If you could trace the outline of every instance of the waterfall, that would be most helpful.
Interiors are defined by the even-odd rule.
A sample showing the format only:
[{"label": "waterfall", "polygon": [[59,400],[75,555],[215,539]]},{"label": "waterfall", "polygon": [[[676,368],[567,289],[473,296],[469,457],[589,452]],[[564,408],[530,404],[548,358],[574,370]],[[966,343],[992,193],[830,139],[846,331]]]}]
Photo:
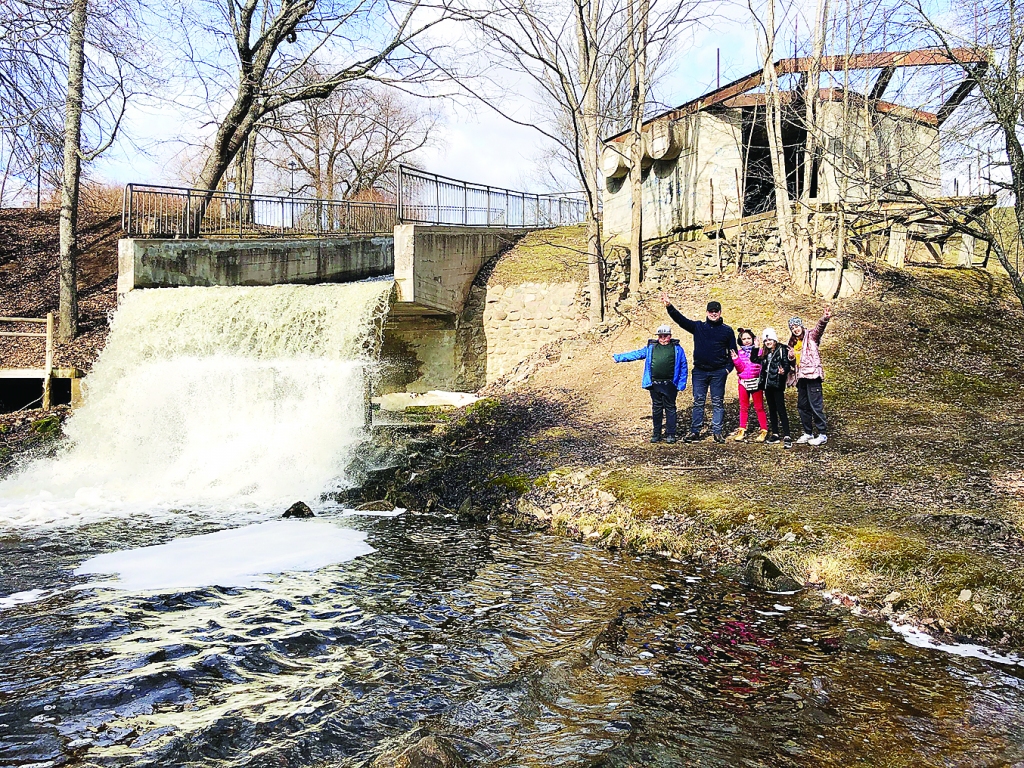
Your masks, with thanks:
[{"label": "waterfall", "polygon": [[347,486],[346,468],[364,435],[364,377],[371,360],[376,323],[386,306],[390,280],[332,285],[304,286],[180,288],[133,291],[125,297],[114,316],[108,341],[85,384],[85,402],[65,424],[67,443],[55,457],[36,459],[0,484],[0,525],[48,525],[79,522],[115,515],[152,514],[173,510],[275,510],[298,499],[315,500],[322,492]]}]

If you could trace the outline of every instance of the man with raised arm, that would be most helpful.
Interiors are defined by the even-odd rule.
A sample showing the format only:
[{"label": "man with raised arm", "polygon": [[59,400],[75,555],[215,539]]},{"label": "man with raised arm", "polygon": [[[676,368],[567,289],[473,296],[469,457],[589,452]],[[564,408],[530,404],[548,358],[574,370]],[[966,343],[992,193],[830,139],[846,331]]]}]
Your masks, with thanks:
[{"label": "man with raised arm", "polygon": [[662,293],[661,298],[670,318],[684,330],[693,335],[694,343],[692,377],[692,387],[694,403],[690,433],[684,438],[685,442],[694,442],[702,438],[707,395],[710,390],[712,405],[712,432],[716,443],[724,443],[724,398],[728,374],[733,368],[732,353],[737,351],[735,334],[732,328],[723,321],[721,304],[717,301],[708,301],[705,321],[698,321],[687,318],[674,307],[666,293]]}]

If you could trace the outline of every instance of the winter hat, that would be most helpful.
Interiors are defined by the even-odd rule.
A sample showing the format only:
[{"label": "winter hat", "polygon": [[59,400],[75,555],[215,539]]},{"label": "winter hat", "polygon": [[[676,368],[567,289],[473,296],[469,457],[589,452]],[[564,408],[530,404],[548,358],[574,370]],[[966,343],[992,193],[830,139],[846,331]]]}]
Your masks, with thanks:
[{"label": "winter hat", "polygon": [[656,331],[656,335],[671,335],[672,331],[670,326],[666,325],[660,325]]},{"label": "winter hat", "polygon": [[791,329],[795,327],[803,327],[803,320],[799,317],[792,317],[788,322],[788,324]]},{"label": "winter hat", "polygon": [[772,340],[778,342],[778,337],[776,332],[773,327],[766,327],[762,334],[763,341]]},{"label": "winter hat", "polygon": [[720,302],[714,300],[707,303],[707,312],[722,312],[722,307]]}]

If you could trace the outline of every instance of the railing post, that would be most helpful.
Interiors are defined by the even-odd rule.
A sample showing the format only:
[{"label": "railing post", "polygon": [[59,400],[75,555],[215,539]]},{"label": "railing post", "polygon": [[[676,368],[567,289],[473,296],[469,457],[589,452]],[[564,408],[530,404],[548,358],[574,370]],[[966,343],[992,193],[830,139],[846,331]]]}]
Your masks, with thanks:
[{"label": "railing post", "polygon": [[467,224],[468,208],[468,184],[464,182],[463,187],[463,211],[462,222],[464,226]]},{"label": "railing post", "polygon": [[131,204],[132,184],[127,184],[123,193],[122,206],[122,230],[129,236],[133,235],[130,228],[131,214]]},{"label": "railing post", "polygon": [[397,184],[397,199],[396,224],[402,223],[404,219],[404,212],[403,208],[404,200],[404,173],[403,166],[399,165],[398,169]]},{"label": "railing post", "polygon": [[489,185],[486,189],[486,223],[485,225],[489,227],[491,222],[490,218],[491,208],[491,193]]},{"label": "railing post", "polygon": [[435,185],[436,210],[435,223],[441,223],[441,186],[439,178],[435,175],[434,183]]},{"label": "railing post", "polygon": [[51,402],[51,378],[53,358],[53,348],[52,344],[54,323],[53,322],[53,312],[46,314],[46,338],[44,372],[42,406],[43,410],[49,410]]}]

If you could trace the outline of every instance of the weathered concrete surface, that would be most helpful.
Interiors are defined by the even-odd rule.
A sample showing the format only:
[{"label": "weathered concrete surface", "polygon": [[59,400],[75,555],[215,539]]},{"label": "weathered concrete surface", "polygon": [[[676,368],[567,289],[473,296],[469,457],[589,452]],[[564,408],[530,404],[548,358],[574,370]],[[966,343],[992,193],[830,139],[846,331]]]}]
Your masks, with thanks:
[{"label": "weathered concrete surface", "polygon": [[444,227],[409,224],[402,224],[395,227],[395,279],[398,286],[398,301],[392,311],[399,314],[438,314],[459,315],[463,310],[472,282],[482,266],[490,259],[523,235],[522,230],[475,227]]},{"label": "weathered concrete surface", "polygon": [[550,342],[587,330],[590,326],[579,294],[579,283],[528,283],[517,285],[472,285],[460,316],[391,315],[384,329],[380,381],[375,390],[380,393],[403,391],[422,392],[433,390],[475,391],[510,372],[521,362]]},{"label": "weathered concrete surface", "polygon": [[[676,159],[654,160],[642,181],[643,235],[645,240],[662,238],[684,230],[738,217],[744,208],[739,199],[755,184],[762,184],[771,174],[766,147],[752,141],[749,125],[749,108],[727,108],[704,111],[676,120],[673,125],[683,148]],[[824,102],[819,105],[819,127],[826,143],[818,171],[816,203],[854,202],[872,200],[878,193],[867,180],[884,178],[895,166],[914,192],[924,197],[938,195],[941,187],[940,138],[937,127],[923,124],[904,111],[865,114],[864,109],[844,110],[842,102]],[[616,244],[628,244],[631,218],[630,187],[625,177],[607,179],[603,193],[603,234]]]},{"label": "weathered concrete surface", "polygon": [[204,286],[272,285],[286,283],[347,282],[391,273],[394,268],[394,237],[365,236],[348,238],[233,241],[203,240],[157,240],[121,239],[118,245],[118,293],[122,294],[136,288]]}]

